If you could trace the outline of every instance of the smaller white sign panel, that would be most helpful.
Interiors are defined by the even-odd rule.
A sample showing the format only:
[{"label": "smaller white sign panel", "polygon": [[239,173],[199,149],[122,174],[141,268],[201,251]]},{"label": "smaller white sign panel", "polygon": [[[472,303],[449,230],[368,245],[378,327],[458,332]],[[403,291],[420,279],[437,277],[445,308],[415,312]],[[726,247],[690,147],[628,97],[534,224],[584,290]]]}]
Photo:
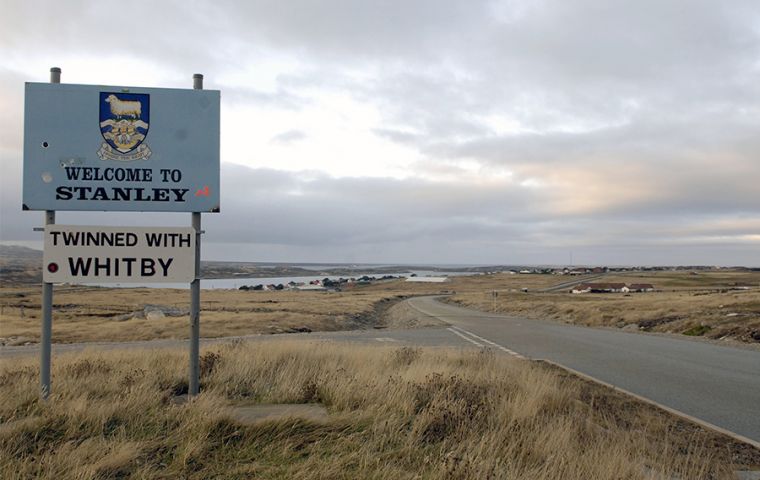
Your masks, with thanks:
[{"label": "smaller white sign panel", "polygon": [[195,277],[195,230],[191,228],[154,228],[47,225],[45,229],[43,272],[43,281],[51,283],[125,283],[140,282],[163,283],[191,283]]}]

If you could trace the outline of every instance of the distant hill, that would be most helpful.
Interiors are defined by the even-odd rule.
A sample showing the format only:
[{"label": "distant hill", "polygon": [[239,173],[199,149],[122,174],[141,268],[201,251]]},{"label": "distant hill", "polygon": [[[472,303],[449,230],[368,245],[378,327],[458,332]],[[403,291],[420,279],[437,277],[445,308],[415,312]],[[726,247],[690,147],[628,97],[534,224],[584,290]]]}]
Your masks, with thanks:
[{"label": "distant hill", "polygon": [[7,285],[20,284],[39,283],[42,277],[41,271],[43,251],[16,245],[0,245],[0,284]]},{"label": "distant hill", "polygon": [[0,245],[0,258],[10,260],[17,259],[38,259],[42,257],[43,251],[17,245]]}]

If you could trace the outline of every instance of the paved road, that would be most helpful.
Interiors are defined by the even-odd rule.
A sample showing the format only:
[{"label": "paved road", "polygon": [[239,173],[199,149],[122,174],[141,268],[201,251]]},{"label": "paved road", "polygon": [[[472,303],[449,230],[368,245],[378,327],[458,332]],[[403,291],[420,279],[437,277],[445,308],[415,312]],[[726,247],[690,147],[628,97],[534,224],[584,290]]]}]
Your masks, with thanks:
[{"label": "paved road", "polygon": [[[643,335],[609,329],[596,329],[489,314],[440,303],[429,296],[408,300],[423,315],[429,315],[448,323],[449,327],[405,330],[376,330],[234,337],[248,341],[299,340],[333,340],[374,344],[494,348],[516,356],[550,360],[757,442],[760,442],[760,352],[661,336]],[[188,343],[179,339],[139,342],[53,345],[54,355],[88,349],[117,349],[182,347]],[[38,345],[22,347],[0,347],[0,359],[38,354]],[[202,340],[205,345],[232,340],[231,338]]]},{"label": "paved road", "polygon": [[662,336],[644,335],[609,329],[596,329],[489,314],[440,303],[429,296],[409,301],[417,310],[449,323],[461,333],[479,343],[502,348],[530,358],[550,360],[760,443],[760,352]]}]

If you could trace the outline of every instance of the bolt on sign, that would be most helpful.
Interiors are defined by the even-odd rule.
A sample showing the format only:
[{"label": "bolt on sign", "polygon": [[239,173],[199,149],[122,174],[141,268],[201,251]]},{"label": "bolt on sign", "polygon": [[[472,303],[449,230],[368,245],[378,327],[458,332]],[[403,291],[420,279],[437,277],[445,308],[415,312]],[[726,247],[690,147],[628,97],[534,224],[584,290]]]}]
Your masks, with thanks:
[{"label": "bolt on sign", "polygon": [[170,212],[219,212],[219,173],[220,91],[201,90],[35,83],[27,83],[25,92],[23,206],[25,210],[143,211]]},{"label": "bolt on sign", "polygon": [[190,283],[195,277],[195,246],[196,234],[193,228],[100,227],[89,226],[46,225],[44,236],[43,281],[50,283],[95,283],[129,283],[140,282],[163,283]]}]

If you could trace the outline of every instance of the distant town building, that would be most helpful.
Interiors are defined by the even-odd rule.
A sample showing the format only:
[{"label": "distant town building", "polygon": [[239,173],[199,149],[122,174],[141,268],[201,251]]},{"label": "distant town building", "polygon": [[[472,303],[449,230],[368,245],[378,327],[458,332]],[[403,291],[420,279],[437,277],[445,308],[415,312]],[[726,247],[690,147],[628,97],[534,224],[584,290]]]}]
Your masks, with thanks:
[{"label": "distant town building", "polygon": [[629,287],[630,291],[635,292],[651,292],[655,290],[654,286],[651,284],[645,283],[641,283],[643,284],[631,284]]},{"label": "distant town building", "polygon": [[418,277],[410,277],[405,280],[408,282],[433,283],[442,283],[450,281],[448,277],[422,277],[416,276]]},{"label": "distant town building", "polygon": [[584,293],[617,293],[640,292],[649,292],[654,291],[654,286],[650,284],[633,284],[629,286],[624,283],[583,283],[572,288],[571,293],[577,294]]}]

